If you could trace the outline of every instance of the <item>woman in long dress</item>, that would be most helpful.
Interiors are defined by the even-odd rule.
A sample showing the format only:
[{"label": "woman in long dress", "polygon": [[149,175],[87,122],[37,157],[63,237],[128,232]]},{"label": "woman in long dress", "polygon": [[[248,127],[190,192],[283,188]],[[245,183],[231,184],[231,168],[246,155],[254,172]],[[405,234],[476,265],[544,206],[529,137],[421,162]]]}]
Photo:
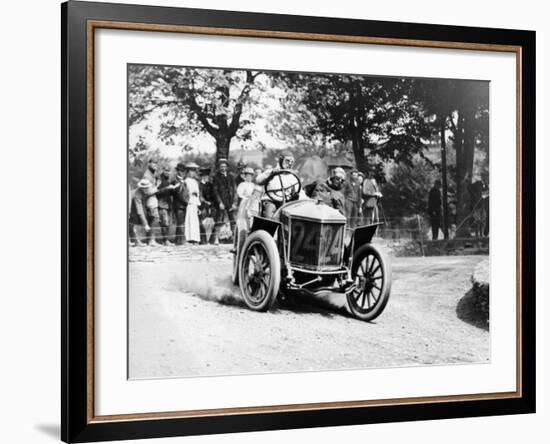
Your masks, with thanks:
[{"label": "woman in long dress", "polygon": [[193,162],[186,164],[187,176],[184,180],[184,186],[186,187],[189,197],[186,213],[185,222],[185,238],[187,242],[195,243],[199,243],[200,239],[200,232],[199,209],[201,204],[199,194],[199,184],[196,179],[197,175],[198,165]]}]

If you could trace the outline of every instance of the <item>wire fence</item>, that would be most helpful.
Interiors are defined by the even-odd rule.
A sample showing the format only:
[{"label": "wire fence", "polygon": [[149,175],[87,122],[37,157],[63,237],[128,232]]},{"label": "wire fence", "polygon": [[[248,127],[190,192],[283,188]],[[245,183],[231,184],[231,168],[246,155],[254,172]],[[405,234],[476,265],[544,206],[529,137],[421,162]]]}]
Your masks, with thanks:
[{"label": "wire fence", "polygon": [[[351,228],[380,222],[375,237],[392,242],[425,241],[434,240],[430,219],[423,214],[415,214],[405,217],[386,217],[375,219],[363,217],[347,218],[347,226]],[[217,237],[220,242],[232,241],[232,223],[227,218],[222,222],[216,222],[213,217],[201,218],[201,242],[209,242],[217,229],[218,233]],[[167,237],[170,242],[182,241],[177,238],[178,234],[185,232],[185,225],[178,225],[173,217],[168,226],[162,228],[156,220],[153,224],[151,230],[152,237],[156,239],[163,239]],[[142,226],[135,224],[134,229],[138,238],[147,238],[148,234]],[[456,229],[454,225],[449,228],[449,239],[456,239]],[[444,239],[443,227],[439,226],[436,239]],[[470,236],[475,237],[473,231]]]}]

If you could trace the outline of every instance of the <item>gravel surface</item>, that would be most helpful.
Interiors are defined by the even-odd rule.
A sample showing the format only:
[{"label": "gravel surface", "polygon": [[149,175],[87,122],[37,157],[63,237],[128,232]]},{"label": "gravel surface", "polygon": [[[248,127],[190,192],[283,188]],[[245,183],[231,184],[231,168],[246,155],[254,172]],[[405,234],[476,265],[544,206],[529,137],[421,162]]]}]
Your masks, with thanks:
[{"label": "gravel surface", "polygon": [[445,256],[421,258],[392,258],[393,282],[391,297],[385,310],[375,321],[368,323],[351,318],[347,313],[343,295],[327,294],[315,299],[302,297],[280,302],[272,311],[265,313],[252,312],[242,302],[239,289],[230,283],[231,254],[227,245],[220,246],[170,247],[138,247],[130,249],[129,340],[129,373],[131,378],[155,378],[319,370],[490,362],[490,339],[488,326],[481,325],[471,316],[470,277],[475,266],[487,256]]}]

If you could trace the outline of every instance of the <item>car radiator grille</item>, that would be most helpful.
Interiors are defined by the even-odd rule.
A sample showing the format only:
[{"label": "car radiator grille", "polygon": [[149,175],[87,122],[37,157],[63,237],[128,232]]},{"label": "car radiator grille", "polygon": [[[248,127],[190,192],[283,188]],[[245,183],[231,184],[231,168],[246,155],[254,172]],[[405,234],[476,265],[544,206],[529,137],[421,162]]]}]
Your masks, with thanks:
[{"label": "car radiator grille", "polygon": [[302,266],[309,269],[315,270],[334,269],[339,268],[342,263],[344,224],[340,223],[323,223],[293,218],[292,217],[290,225],[290,249],[289,256],[291,264]]}]

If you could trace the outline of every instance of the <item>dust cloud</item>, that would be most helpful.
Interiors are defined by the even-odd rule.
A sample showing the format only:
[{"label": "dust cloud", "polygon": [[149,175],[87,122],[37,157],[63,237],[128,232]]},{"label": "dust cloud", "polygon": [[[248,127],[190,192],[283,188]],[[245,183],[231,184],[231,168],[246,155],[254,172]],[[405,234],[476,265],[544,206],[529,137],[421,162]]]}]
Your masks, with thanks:
[{"label": "dust cloud", "polygon": [[233,284],[229,276],[220,276],[208,274],[199,275],[190,273],[182,273],[177,275],[172,276],[169,282],[167,290],[181,292],[194,295],[204,300],[215,302],[226,305],[245,307],[246,305],[241,296],[239,287]]}]

